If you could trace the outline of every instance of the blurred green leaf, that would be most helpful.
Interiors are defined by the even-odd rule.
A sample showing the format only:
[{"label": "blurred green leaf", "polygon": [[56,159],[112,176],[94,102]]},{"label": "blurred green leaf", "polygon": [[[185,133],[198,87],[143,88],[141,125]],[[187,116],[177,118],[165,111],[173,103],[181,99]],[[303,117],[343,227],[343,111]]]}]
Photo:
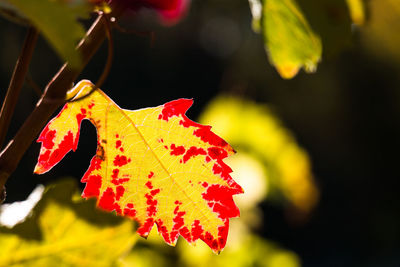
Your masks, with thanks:
[{"label": "blurred green leaf", "polygon": [[21,25],[25,25],[29,24],[29,22],[23,14],[21,14],[19,10],[12,5],[4,1],[2,1],[0,0],[0,15],[1,15],[7,19],[16,23],[23,24]]},{"label": "blurred green leaf", "polygon": [[55,0],[6,0],[11,4],[23,15],[32,22],[32,24],[40,30],[48,41],[62,58],[70,63],[71,67],[78,67],[81,63],[81,58],[75,49],[76,46],[79,40],[84,37],[85,31],[82,25],[77,20],[78,17],[84,18],[88,16],[91,10],[87,1],[81,0],[73,0],[69,1]]},{"label": "blurred green leaf", "polygon": [[262,31],[265,41],[265,46],[271,62],[276,68],[279,73],[283,78],[290,79],[296,75],[300,68],[304,67],[306,72],[314,72],[321,57],[322,49],[322,45],[319,37],[313,32],[306,19],[295,0],[264,0],[261,23]]},{"label": "blurred green leaf", "polygon": [[86,201],[76,194],[77,188],[73,180],[65,180],[47,188],[42,198],[33,210],[31,216],[24,222],[15,226],[11,229],[0,227],[0,241],[1,245],[0,256],[0,266],[111,266],[116,263],[120,256],[129,250],[135,242],[137,237],[134,233],[134,223],[128,219],[123,219],[112,214],[105,213],[96,209],[94,200]]}]

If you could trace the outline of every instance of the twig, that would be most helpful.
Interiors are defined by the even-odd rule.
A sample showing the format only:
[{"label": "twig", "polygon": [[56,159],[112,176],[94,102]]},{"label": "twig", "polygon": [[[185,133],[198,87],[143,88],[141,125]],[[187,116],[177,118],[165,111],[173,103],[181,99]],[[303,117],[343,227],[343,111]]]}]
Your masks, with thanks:
[{"label": "twig", "polygon": [[[105,25],[102,21],[103,14],[99,16],[88,31],[86,36],[79,44],[77,48],[82,57],[82,65],[76,69],[72,69],[68,64],[64,64],[59,71],[53,78],[46,87],[43,96],[36,105],[36,107],[14,137],[0,155],[0,188],[4,185],[8,178],[18,165],[19,162],[25,152],[52,115],[63,102],[66,92],[70,89],[72,84],[98,49],[104,40],[106,34]],[[119,16],[124,10],[118,6],[113,9],[111,16]]]},{"label": "twig", "polygon": [[35,47],[38,36],[38,30],[31,26],[28,30],[23,46],[21,53],[18,59],[13,72],[7,92],[0,114],[0,148],[2,148],[15,107],[28,70],[30,61]]}]

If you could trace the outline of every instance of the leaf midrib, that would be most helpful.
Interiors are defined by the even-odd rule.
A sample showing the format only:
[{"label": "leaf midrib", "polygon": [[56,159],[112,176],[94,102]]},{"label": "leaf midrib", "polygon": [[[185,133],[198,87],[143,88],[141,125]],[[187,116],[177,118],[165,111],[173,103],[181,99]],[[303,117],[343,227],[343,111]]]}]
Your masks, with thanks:
[{"label": "leaf midrib", "polygon": [[[168,170],[164,165],[150,145],[148,143],[141,132],[140,131],[136,126],[136,125],[133,121],[124,111],[125,110],[121,108],[110,98],[101,90],[97,89],[98,91],[107,102],[110,103],[115,106],[120,113],[125,117],[134,128],[137,132],[144,143],[149,149],[160,165],[163,169],[168,175],[171,179],[173,183],[174,183],[187,199],[189,199],[193,206],[194,206],[198,209],[197,210],[206,221],[210,224],[211,224],[211,222],[208,218],[201,210],[196,204],[197,202],[192,200],[181,187],[175,180],[171,174]],[[107,163],[108,163],[106,160],[106,169],[108,169]],[[218,219],[222,221],[222,219],[218,218]]]}]

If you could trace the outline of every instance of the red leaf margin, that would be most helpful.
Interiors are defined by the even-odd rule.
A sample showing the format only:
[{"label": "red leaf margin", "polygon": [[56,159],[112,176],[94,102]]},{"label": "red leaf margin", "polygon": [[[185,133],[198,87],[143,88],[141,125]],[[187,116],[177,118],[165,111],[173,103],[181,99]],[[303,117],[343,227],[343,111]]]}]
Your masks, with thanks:
[{"label": "red leaf margin", "polygon": [[[139,227],[138,232],[141,236],[146,237],[155,223],[159,232],[168,244],[174,245],[180,233],[187,241],[192,242],[198,239],[202,240],[211,247],[213,251],[219,253],[225,246],[227,238],[229,226],[229,218],[238,217],[240,213],[232,198],[233,195],[243,193],[243,189],[231,178],[230,174],[233,170],[222,161],[229,155],[235,153],[228,143],[211,131],[211,126],[205,126],[192,121],[185,115],[187,111],[193,103],[193,99],[179,99],[164,104],[160,113],[157,119],[166,121],[175,116],[180,118],[179,124],[186,128],[191,127],[195,128],[193,134],[203,141],[211,146],[207,151],[197,151],[191,148],[183,156],[183,160],[187,160],[196,155],[204,155],[207,161],[213,160],[215,163],[212,169],[213,173],[226,181],[229,187],[223,186],[216,184],[208,185],[206,181],[203,185],[205,191],[201,196],[224,223],[218,229],[218,237],[216,238],[209,233],[204,231],[199,221],[196,220],[190,231],[185,227],[178,228],[174,233],[167,231],[163,224],[162,220],[157,220],[153,218],[149,218]],[[65,105],[61,111],[54,119],[49,122],[40,135],[37,142],[42,143],[41,152],[34,172],[38,174],[44,173],[48,171],[60,161],[71,150],[75,151],[77,147],[79,138],[80,126],[83,119],[89,119],[93,124],[93,120],[85,113],[76,115],[77,132],[68,131],[64,136],[57,149],[53,149],[55,145],[53,141],[57,133],[53,131],[49,130],[49,125],[61,115],[74,102]],[[120,193],[116,192],[109,188],[100,196],[101,177],[97,175],[91,175],[92,171],[98,169],[102,161],[96,156],[94,156],[89,167],[81,181],[87,184],[81,196],[85,198],[92,197],[97,197],[99,207],[108,211],[116,210],[117,214],[124,215],[135,219],[135,210],[130,207],[126,207],[122,210],[116,202]],[[179,206],[176,207],[174,221],[176,225],[181,226],[183,212],[179,210]],[[181,155],[182,151],[179,147],[171,147],[171,154]],[[87,86],[88,82],[83,81],[76,86]],[[89,108],[93,107],[94,103],[90,103]],[[100,93],[105,94],[98,90]]]}]

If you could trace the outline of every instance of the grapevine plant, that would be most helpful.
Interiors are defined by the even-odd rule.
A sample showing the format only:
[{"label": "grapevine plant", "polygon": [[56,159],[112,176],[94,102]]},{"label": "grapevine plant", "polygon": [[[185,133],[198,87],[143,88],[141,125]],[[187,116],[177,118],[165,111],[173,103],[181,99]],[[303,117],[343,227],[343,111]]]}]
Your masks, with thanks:
[{"label": "grapevine plant", "polygon": [[[189,243],[201,239],[217,253],[225,247],[229,226],[229,218],[239,216],[239,211],[231,196],[244,191],[230,176],[231,170],[222,160],[234,151],[224,140],[213,133],[210,126],[201,125],[192,121],[185,116],[186,110],[191,106],[193,101],[189,99],[179,99],[157,107],[131,111],[122,109],[98,88],[100,83],[95,85],[88,81],[81,81],[72,89],[69,85],[73,83],[77,76],[106,36],[110,34],[110,23],[129,10],[134,12],[143,7],[156,9],[164,20],[172,20],[181,15],[186,5],[184,1],[113,1],[107,2],[97,1],[92,4],[99,9],[97,19],[77,48],[78,58],[74,60],[74,64],[66,63],[49,84],[37,106],[21,129],[21,138],[18,133],[2,155],[1,175],[3,183],[16,165],[12,166],[7,159],[7,153],[12,153],[14,165],[16,152],[21,154],[26,147],[22,147],[17,138],[28,139],[27,132],[34,138],[47,119],[61,104],[65,103],[60,113],[45,126],[38,139],[42,146],[34,172],[40,174],[48,171],[64,157],[66,153],[77,148],[81,122],[85,119],[91,120],[97,130],[97,151],[82,179],[86,186],[82,194],[84,198],[97,197],[97,204],[102,210],[114,211],[119,215],[132,218],[139,223],[138,233],[146,238],[155,223],[165,242],[174,245],[181,234]],[[29,59],[22,58],[18,63],[13,80],[18,80],[20,88],[27,68]],[[34,41],[39,33],[32,26],[26,43],[30,58]],[[15,93],[15,89],[11,87],[10,94]],[[34,124],[36,129],[31,129],[29,124]],[[18,70],[20,64],[25,70]]]},{"label": "grapevine plant", "polygon": [[[215,252],[219,253],[226,245],[230,218],[239,217],[239,211],[231,196],[243,193],[243,188],[231,178],[231,169],[223,160],[236,152],[223,138],[216,135],[209,126],[193,122],[185,114],[194,101],[190,99],[178,99],[155,107],[136,110],[122,109],[100,89],[110,69],[113,50],[112,30],[121,28],[118,23],[121,17],[135,16],[143,8],[154,10],[163,24],[171,26],[188,13],[190,2],[186,0],[47,0],[41,1],[21,0],[1,0],[0,5],[2,15],[13,21],[27,26],[28,30],[20,55],[16,64],[0,114],[0,186],[4,200],[6,182],[33,141],[42,143],[34,173],[40,174],[50,171],[68,152],[77,150],[82,120],[89,120],[97,129],[97,150],[81,180],[86,185],[82,193],[83,198],[96,200],[97,206],[102,210],[113,212],[120,216],[132,219],[138,223],[137,233],[146,238],[155,225],[166,243],[174,245],[180,235],[190,244],[201,239]],[[308,72],[314,71],[321,57],[322,45],[319,36],[314,32],[295,0],[249,0],[253,18],[253,30],[262,33],[270,62],[283,78],[293,78],[302,67]],[[22,86],[25,81],[37,39],[41,33],[60,56],[66,62],[46,85],[35,108],[10,142],[5,143],[7,133]],[[108,42],[108,60],[100,79],[95,83],[85,80],[77,82],[77,78],[105,40]],[[85,33],[82,20],[91,16],[95,16],[94,21]],[[49,120],[60,107],[58,115]]]}]

